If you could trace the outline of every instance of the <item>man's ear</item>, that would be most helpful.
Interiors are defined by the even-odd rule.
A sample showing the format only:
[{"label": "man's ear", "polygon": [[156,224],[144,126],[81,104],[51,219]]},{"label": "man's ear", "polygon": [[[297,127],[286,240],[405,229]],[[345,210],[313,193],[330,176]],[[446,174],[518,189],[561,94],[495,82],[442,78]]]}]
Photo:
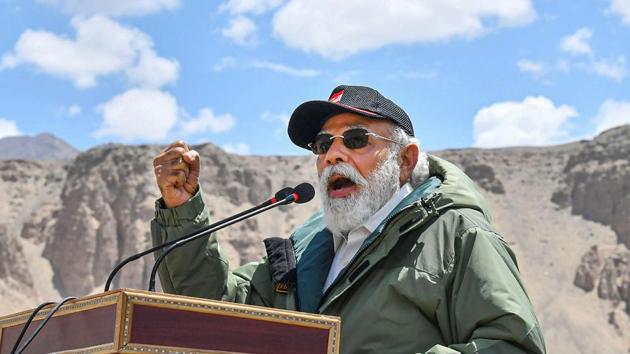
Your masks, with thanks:
[{"label": "man's ear", "polygon": [[413,171],[418,161],[419,153],[419,149],[418,145],[414,144],[410,144],[401,150],[399,158],[400,166],[400,185],[409,182]]}]

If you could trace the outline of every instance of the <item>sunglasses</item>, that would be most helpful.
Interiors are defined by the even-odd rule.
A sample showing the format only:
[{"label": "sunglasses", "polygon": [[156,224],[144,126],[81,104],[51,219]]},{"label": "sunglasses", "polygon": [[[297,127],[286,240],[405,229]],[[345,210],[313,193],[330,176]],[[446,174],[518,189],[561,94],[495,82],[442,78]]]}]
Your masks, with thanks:
[{"label": "sunglasses", "polygon": [[370,136],[381,139],[401,145],[401,143],[369,131],[363,128],[353,128],[347,130],[341,135],[334,135],[326,133],[321,133],[316,136],[314,141],[308,145],[312,152],[317,155],[324,154],[330,149],[335,138],[341,138],[345,146],[350,149],[358,149],[367,146],[369,137]]}]

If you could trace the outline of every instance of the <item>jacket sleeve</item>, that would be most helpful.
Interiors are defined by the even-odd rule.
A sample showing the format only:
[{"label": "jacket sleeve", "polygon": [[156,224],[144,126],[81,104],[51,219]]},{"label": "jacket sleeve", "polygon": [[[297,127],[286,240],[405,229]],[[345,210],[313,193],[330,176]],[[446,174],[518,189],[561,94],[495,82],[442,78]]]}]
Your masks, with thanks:
[{"label": "jacket sleeve", "polygon": [[[251,278],[260,264],[254,263],[243,266],[234,272],[230,272],[228,262],[218,242],[216,232],[210,236],[196,240],[175,250],[168,255],[158,270],[162,287],[165,292],[189,296],[244,303],[260,303],[256,299],[252,299]],[[161,244],[190,233],[210,224],[210,217],[202,196],[200,189],[189,201],[175,208],[165,208],[161,199],[156,201],[155,214],[151,224],[152,241],[154,245]],[[156,251],[155,258],[160,255],[162,251]]]},{"label": "jacket sleeve", "polygon": [[438,309],[438,322],[442,332],[447,334],[447,343],[454,343],[448,346],[436,345],[427,352],[432,354],[455,353],[545,353],[545,347],[541,329],[534,313],[533,307],[526,293],[518,271],[514,255],[504,240],[494,232],[475,227],[467,230],[455,239],[455,261],[453,270],[446,280],[445,293],[446,300]]}]

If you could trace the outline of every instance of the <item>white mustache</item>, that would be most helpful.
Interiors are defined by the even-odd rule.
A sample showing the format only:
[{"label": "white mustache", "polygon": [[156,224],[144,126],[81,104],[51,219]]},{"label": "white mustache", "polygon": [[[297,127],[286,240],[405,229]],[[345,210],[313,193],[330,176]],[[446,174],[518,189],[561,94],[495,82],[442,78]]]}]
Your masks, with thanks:
[{"label": "white mustache", "polygon": [[368,183],[367,179],[362,176],[351,164],[347,163],[339,163],[334,165],[326,167],[323,171],[320,180],[320,185],[324,190],[328,186],[329,180],[333,175],[340,175],[350,180],[357,185],[363,187],[367,187]]}]

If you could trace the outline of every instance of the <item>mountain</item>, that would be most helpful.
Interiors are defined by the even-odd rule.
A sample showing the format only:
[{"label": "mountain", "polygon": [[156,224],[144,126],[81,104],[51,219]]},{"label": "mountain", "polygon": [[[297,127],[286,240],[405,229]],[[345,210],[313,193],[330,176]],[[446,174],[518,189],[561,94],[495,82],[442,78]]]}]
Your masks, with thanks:
[{"label": "mountain", "polygon": [[[491,209],[495,225],[510,243],[518,257],[520,269],[542,325],[549,353],[622,353],[630,349],[630,126],[624,126],[604,132],[593,139],[558,146],[493,149],[462,149],[433,152],[458,165],[477,182]],[[45,300],[56,300],[65,295],[79,296],[101,291],[109,271],[121,258],[150,247],[149,221],[159,192],[153,176],[152,159],[162,148],[152,145],[134,146],[108,145],[82,152],[72,161],[0,161],[0,190],[6,201],[0,207],[0,315],[32,307]],[[202,188],[215,221],[261,202],[278,189],[305,181],[315,183],[314,157],[267,157],[231,155],[211,144],[194,146],[202,158]],[[221,231],[220,241],[233,266],[259,259],[264,254],[263,237],[287,235],[320,206],[315,201],[304,205],[283,207]],[[149,257],[129,264],[115,281],[115,286],[145,288],[153,258]]]},{"label": "mountain", "polygon": [[51,134],[45,133],[34,136],[21,136],[7,137],[0,139],[0,160],[16,159],[31,160],[68,160],[73,158],[80,152],[64,141]]}]

